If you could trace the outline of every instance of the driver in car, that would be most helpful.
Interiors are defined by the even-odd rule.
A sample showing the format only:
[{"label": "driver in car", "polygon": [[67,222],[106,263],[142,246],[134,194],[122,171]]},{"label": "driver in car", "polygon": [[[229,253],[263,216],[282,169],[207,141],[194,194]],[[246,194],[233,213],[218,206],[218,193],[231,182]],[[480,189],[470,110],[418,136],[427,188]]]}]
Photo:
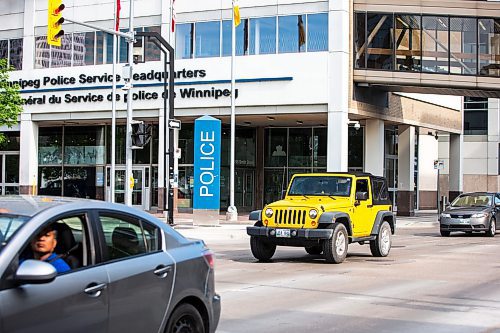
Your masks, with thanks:
[{"label": "driver in car", "polygon": [[57,232],[51,224],[42,230],[34,239],[32,239],[30,243],[33,254],[33,259],[45,261],[53,265],[58,273],[62,273],[70,270],[69,265],[61,258],[57,254],[53,253],[57,243]]}]

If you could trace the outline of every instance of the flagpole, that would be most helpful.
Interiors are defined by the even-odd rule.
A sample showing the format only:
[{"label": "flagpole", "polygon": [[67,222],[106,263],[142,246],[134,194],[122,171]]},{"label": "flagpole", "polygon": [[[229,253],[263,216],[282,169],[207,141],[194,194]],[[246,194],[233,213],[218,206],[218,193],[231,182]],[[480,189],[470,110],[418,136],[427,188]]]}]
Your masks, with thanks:
[{"label": "flagpole", "polygon": [[[115,202],[115,188],[116,150],[116,75],[117,41],[117,36],[113,34],[113,51],[112,74],[113,79],[112,82],[112,113],[111,136],[111,156],[110,185],[111,189],[110,194],[111,198],[108,200],[111,202]],[[117,17],[118,13],[118,4],[115,0],[115,5],[114,26],[116,31],[118,21]]]},{"label": "flagpole", "polygon": [[226,219],[230,221],[237,221],[237,208],[235,207],[234,200],[235,193],[234,189],[235,181],[235,79],[234,75],[235,61],[236,36],[235,17],[235,11],[234,0],[232,2],[232,40],[231,44],[232,48],[231,55],[231,127],[230,132],[231,136],[230,141],[230,204],[227,210]]}]

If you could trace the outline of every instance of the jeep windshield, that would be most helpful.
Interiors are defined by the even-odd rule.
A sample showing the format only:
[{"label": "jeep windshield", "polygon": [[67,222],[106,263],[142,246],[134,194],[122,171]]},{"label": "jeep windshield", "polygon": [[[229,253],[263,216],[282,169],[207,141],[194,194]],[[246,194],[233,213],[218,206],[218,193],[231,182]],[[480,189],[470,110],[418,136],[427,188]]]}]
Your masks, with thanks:
[{"label": "jeep windshield", "polygon": [[350,177],[328,176],[296,176],[293,180],[287,195],[294,196],[334,196],[349,197],[351,190],[351,185],[352,181]]},{"label": "jeep windshield", "polygon": [[29,217],[15,215],[3,214],[0,208],[0,252],[6,244],[7,244],[9,240],[21,226],[25,224]]}]

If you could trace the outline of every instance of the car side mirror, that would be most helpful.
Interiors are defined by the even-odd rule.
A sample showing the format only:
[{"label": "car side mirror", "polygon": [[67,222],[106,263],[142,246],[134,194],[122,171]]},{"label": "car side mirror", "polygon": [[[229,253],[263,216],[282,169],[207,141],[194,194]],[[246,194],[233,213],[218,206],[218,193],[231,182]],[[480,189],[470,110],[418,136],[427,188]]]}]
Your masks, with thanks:
[{"label": "car side mirror", "polygon": [[358,200],[367,200],[368,198],[368,192],[356,192],[355,199]]},{"label": "car side mirror", "polygon": [[41,284],[48,283],[54,280],[57,275],[57,272],[54,266],[49,263],[43,261],[30,259],[22,262],[19,266],[15,274],[14,278],[16,282],[23,284]]}]

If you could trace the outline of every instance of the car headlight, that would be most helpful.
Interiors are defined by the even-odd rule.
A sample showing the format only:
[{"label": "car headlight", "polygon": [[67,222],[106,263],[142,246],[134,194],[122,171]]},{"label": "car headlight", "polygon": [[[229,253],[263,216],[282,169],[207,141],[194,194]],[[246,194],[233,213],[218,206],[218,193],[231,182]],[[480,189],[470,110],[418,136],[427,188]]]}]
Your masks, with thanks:
[{"label": "car headlight", "polygon": [[273,215],[273,210],[271,208],[267,208],[265,211],[265,216],[269,218],[271,218]]},{"label": "car headlight", "polygon": [[315,209],[311,209],[309,212],[309,217],[313,219],[317,217],[318,213],[319,212]]},{"label": "car headlight", "polygon": [[442,213],[441,216],[443,218],[449,218],[452,216],[450,214],[446,213]]},{"label": "car headlight", "polygon": [[470,216],[473,218],[484,218],[488,216],[488,214],[486,213],[476,213]]}]

